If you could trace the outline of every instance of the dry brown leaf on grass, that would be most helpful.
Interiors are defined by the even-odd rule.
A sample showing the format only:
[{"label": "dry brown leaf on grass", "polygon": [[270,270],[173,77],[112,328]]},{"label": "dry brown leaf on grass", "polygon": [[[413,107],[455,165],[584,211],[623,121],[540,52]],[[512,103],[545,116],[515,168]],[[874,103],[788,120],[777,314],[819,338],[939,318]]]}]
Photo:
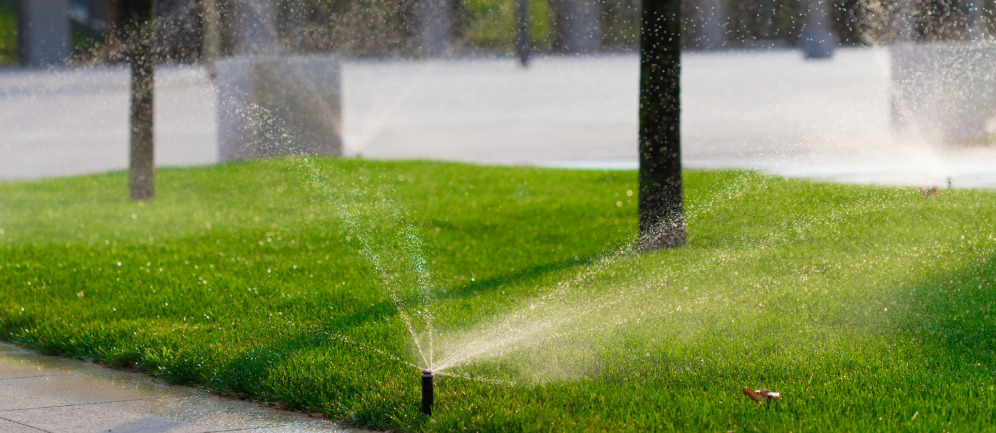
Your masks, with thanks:
[{"label": "dry brown leaf on grass", "polygon": [[741,390],[746,396],[752,400],[759,402],[764,402],[773,400],[780,399],[780,393],[766,389],[754,390],[748,387],[741,388]]}]

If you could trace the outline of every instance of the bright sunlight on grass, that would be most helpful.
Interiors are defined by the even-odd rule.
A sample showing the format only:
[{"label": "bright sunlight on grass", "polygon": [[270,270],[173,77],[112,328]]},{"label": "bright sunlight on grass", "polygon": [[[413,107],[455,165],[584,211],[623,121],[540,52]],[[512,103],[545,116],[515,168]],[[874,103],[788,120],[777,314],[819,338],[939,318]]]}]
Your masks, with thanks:
[{"label": "bright sunlight on grass", "polygon": [[[0,184],[0,338],[47,352],[141,370],[171,382],[202,385],[221,393],[277,402],[365,427],[406,431],[669,431],[816,431],[991,430],[996,423],[996,272],[993,192],[844,186],[785,179],[738,171],[686,172],[689,247],[642,254],[629,248],[636,234],[637,173],[513,168],[422,162],[379,162],[343,159],[285,159],[205,168],[159,170],[156,202],[128,202],[126,173]],[[432,419],[419,415],[419,367],[441,367]],[[745,398],[742,386],[780,391],[782,399],[762,404]]]}]

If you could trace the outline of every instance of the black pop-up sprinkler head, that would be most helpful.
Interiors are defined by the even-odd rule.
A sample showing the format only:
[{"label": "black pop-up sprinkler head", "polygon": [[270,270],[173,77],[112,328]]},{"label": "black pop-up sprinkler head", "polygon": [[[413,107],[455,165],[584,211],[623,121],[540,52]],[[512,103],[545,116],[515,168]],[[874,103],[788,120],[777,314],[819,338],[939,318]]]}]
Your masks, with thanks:
[{"label": "black pop-up sprinkler head", "polygon": [[421,412],[427,415],[431,415],[431,410],[433,402],[433,378],[434,376],[431,370],[422,370],[421,380],[422,386],[422,391]]}]

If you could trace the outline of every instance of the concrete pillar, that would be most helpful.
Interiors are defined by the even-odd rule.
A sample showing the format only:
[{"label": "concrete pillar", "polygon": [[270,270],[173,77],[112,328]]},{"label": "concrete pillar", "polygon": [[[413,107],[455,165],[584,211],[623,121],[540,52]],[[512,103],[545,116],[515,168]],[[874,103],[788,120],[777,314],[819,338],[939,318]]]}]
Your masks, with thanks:
[{"label": "concrete pillar", "polygon": [[428,56],[439,55],[448,51],[451,34],[451,8],[449,0],[416,0],[414,4],[416,20],[416,50],[419,54]]},{"label": "concrete pillar", "polygon": [[277,33],[275,0],[240,0],[234,2],[235,10],[235,33],[234,50],[236,54],[252,55],[265,54],[279,54],[279,43]]},{"label": "concrete pillar", "polygon": [[340,155],[342,151],[341,134],[341,83],[339,62],[335,57],[320,55],[285,55],[281,56],[239,56],[222,58],[217,61],[217,75],[219,156],[222,161],[303,154]]},{"label": "concrete pillar", "polygon": [[832,57],[835,48],[837,44],[837,36],[831,26],[828,10],[831,0],[805,0],[805,17],[804,28],[800,42],[801,47],[807,59],[819,59]]},{"label": "concrete pillar", "polygon": [[585,53],[597,51],[601,48],[600,19],[600,2],[596,0],[555,0],[555,13],[559,47],[563,51],[569,53]]},{"label": "concrete pillar", "polygon": [[71,33],[68,13],[69,9],[69,0],[20,0],[18,4],[19,56],[22,65],[35,67],[62,64],[71,55]]}]

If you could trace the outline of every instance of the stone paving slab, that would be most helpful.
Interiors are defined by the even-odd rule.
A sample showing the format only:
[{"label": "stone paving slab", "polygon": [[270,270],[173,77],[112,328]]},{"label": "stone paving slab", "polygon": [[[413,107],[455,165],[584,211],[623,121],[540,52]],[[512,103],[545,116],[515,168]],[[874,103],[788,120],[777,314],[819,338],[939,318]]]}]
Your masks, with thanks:
[{"label": "stone paving slab", "polygon": [[293,412],[275,410],[255,403],[222,398],[196,389],[161,384],[142,374],[117,371],[81,361],[39,355],[10,345],[0,344],[0,432],[7,433],[31,432],[66,433],[114,432],[153,433],[194,433],[247,431],[281,433],[342,432],[359,430],[346,430],[327,420]]}]

